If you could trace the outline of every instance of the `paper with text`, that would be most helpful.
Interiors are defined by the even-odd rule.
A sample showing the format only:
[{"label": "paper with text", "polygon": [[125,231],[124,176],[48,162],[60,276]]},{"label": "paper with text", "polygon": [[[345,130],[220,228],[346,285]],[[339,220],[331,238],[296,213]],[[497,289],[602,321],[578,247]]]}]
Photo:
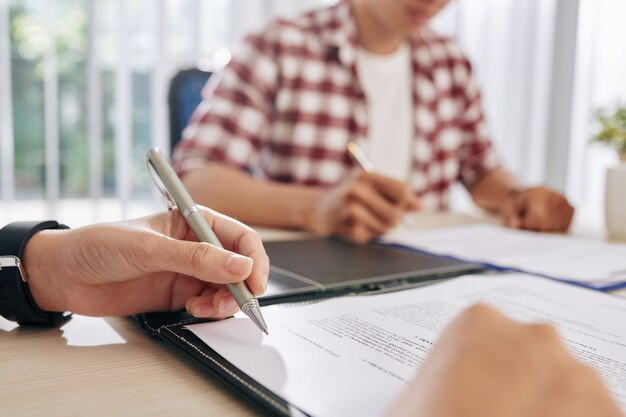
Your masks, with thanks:
[{"label": "paper with text", "polygon": [[422,288],[381,295],[345,297],[308,305],[264,309],[263,313],[270,329],[269,336],[261,334],[248,319],[236,317],[222,321],[192,325],[187,327],[214,350],[244,372],[295,406],[314,416],[381,416],[414,376],[444,328],[461,310],[478,301],[487,302],[514,318],[525,322],[548,321],[556,325],[572,353],[598,370],[621,407],[626,411],[626,300],[565,284],[522,274],[505,274],[497,276],[469,276]]},{"label": "paper with text", "polygon": [[440,255],[450,256],[461,259],[515,269],[559,279],[577,281],[598,288],[610,287],[616,284],[626,282],[626,244],[617,244],[556,234],[539,233],[512,229],[499,226],[482,224],[427,230],[416,230],[398,229],[380,239],[385,243],[399,244]]}]

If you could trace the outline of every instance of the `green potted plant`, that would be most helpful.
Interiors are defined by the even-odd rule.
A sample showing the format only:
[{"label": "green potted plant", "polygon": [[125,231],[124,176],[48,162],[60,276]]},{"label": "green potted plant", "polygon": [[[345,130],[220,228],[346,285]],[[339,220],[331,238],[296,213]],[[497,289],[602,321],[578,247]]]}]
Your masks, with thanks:
[{"label": "green potted plant", "polygon": [[612,111],[605,109],[599,109],[594,112],[594,119],[598,124],[600,129],[592,138],[592,142],[604,144],[614,148],[617,151],[621,161],[626,163],[626,106],[619,104]]},{"label": "green potted plant", "polygon": [[613,147],[618,153],[621,163],[617,166],[607,168],[605,188],[605,219],[609,237],[613,239],[626,240],[626,106],[619,104],[612,110],[600,109],[594,112],[594,118],[600,128],[592,138],[592,142],[601,143]]}]

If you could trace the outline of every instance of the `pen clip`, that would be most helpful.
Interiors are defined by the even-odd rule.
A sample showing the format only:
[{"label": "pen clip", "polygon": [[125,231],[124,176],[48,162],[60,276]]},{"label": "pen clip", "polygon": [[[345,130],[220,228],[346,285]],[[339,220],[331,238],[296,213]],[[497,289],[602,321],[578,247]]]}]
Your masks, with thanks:
[{"label": "pen clip", "polygon": [[176,205],[174,200],[170,193],[169,193],[160,179],[157,174],[155,169],[152,164],[149,158],[146,158],[146,165],[148,169],[151,178],[153,182],[157,188],[166,200],[167,208],[169,211],[173,210]]}]

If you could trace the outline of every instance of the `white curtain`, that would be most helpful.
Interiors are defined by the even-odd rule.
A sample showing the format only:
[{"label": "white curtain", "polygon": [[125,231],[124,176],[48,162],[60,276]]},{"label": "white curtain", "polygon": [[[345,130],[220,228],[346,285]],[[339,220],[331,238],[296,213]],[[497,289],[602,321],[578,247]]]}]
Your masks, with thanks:
[{"label": "white curtain", "polygon": [[626,2],[621,0],[458,0],[451,3],[435,21],[435,27],[441,31],[457,37],[472,61],[483,92],[485,106],[494,140],[505,164],[528,184],[547,183],[565,192],[584,214],[587,221],[599,225],[602,221],[605,167],[616,164],[617,157],[614,151],[589,143],[595,127],[590,118],[594,109],[614,106],[617,102],[626,103],[626,26],[623,22],[626,15]]},{"label": "white curtain", "polygon": [[[434,21],[434,27],[441,32],[457,38],[472,62],[475,74],[483,93],[483,102],[492,136],[504,165],[515,173],[526,185],[546,182],[546,164],[549,137],[554,43],[556,24],[557,0],[458,0],[450,3]],[[457,188],[453,192],[452,204],[458,208],[470,207],[466,194]]]}]

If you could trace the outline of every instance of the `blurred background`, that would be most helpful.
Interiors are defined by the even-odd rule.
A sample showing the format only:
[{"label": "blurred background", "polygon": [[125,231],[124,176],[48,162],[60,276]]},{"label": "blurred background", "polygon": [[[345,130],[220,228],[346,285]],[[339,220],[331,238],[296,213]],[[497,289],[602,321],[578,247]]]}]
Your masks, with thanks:
[{"label": "blurred background", "polygon": [[[197,67],[215,72],[229,61],[243,35],[277,16],[292,16],[311,8],[334,4],[331,0],[0,0],[0,223],[27,219],[56,218],[73,226],[140,215],[165,208],[147,175],[143,157],[152,145],[169,151],[168,85],[179,70]],[[605,168],[617,163],[615,151],[588,143],[595,128],[591,115],[596,108],[612,107],[626,98],[626,24],[626,0],[453,0],[432,24],[439,31],[457,37],[472,61],[484,96],[484,102],[494,140],[505,164],[528,184],[547,183],[563,191],[591,221],[602,222]],[[453,208],[466,209],[469,202],[461,189],[454,192]]]}]

